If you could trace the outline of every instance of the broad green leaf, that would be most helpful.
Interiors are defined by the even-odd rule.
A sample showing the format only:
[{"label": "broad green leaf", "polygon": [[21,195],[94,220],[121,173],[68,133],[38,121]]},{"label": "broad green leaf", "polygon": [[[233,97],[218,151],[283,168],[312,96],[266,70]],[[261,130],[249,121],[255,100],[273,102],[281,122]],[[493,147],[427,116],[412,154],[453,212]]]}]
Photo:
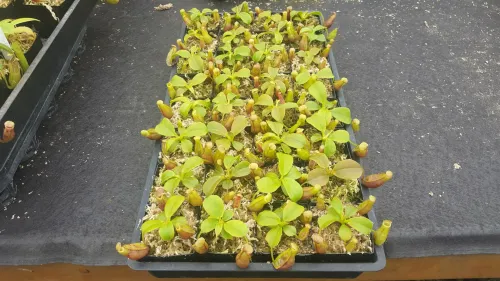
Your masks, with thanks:
[{"label": "broad green leaf", "polygon": [[301,173],[298,169],[297,167],[293,166],[292,167],[286,176],[288,178],[295,179],[295,180],[301,177],[302,174]]},{"label": "broad green leaf", "polygon": [[163,118],[161,122],[155,127],[155,130],[158,134],[169,137],[173,137],[177,136],[175,129],[173,125],[168,118]]},{"label": "broad green leaf", "polygon": [[184,196],[178,195],[173,195],[167,199],[166,204],[165,202],[164,213],[165,215],[168,220],[172,217],[182,204],[183,203],[185,199]]},{"label": "broad green leaf", "polygon": [[308,123],[316,129],[321,132],[324,132],[326,129],[327,124],[327,120],[322,112],[318,111],[306,119],[307,124]]},{"label": "broad green leaf", "polygon": [[193,145],[191,141],[187,139],[183,139],[181,142],[181,148],[182,152],[187,153],[191,153],[193,149]]},{"label": "broad green leaf", "polygon": [[180,178],[176,177],[174,177],[165,182],[164,187],[165,190],[170,193],[173,193],[174,189],[178,186],[180,182]]},{"label": "broad green leaf", "polygon": [[366,235],[370,234],[373,228],[373,222],[367,218],[365,217],[359,216],[361,217],[354,217],[349,219],[347,223],[350,226],[359,232]]},{"label": "broad green leaf", "polygon": [[286,144],[291,147],[298,148],[303,148],[305,145],[307,141],[304,135],[302,134],[294,133],[290,133],[292,134],[287,134],[282,136],[282,141]]},{"label": "broad green leaf", "polygon": [[283,153],[287,154],[291,154],[292,152],[291,148],[287,145],[285,143],[281,143],[281,148],[283,152]]},{"label": "broad green leaf", "polygon": [[223,229],[224,222],[220,221],[216,224],[215,229],[215,233],[217,237],[222,231]]},{"label": "broad green leaf", "polygon": [[299,73],[296,77],[296,82],[301,85],[304,84],[309,81],[310,77],[310,75],[308,71],[306,71]]},{"label": "broad green leaf", "polygon": [[329,138],[338,143],[346,143],[350,141],[349,133],[345,130],[337,130],[330,134]]},{"label": "broad green leaf", "polygon": [[239,178],[237,177],[242,177],[246,176],[250,174],[250,170],[249,167],[250,163],[247,161],[242,161],[235,166],[232,171],[232,177]]},{"label": "broad green leaf", "polygon": [[225,114],[229,114],[233,110],[233,106],[230,104],[220,104],[218,105],[217,106],[217,110],[221,113]]},{"label": "broad green leaf", "polygon": [[282,36],[280,32],[278,32],[273,33],[275,34],[274,41],[275,44],[281,44],[283,40],[283,34]]},{"label": "broad green leaf", "polygon": [[162,172],[160,177],[161,181],[162,186],[166,181],[170,179],[176,175],[172,170],[167,170],[163,172]]},{"label": "broad green leaf", "polygon": [[218,218],[222,217],[224,210],[224,203],[222,199],[218,196],[214,195],[209,195],[211,196],[206,197],[204,201],[203,202],[203,207],[204,209],[211,217]]},{"label": "broad green leaf", "polygon": [[325,154],[321,153],[315,153],[311,154],[309,159],[315,162],[319,167],[324,168],[328,168],[330,164],[330,162],[328,158]]},{"label": "broad green leaf", "polygon": [[174,226],[176,226],[178,224],[188,224],[188,223],[185,217],[181,216],[176,216],[178,217],[173,218],[171,221]]},{"label": "broad green leaf", "polygon": [[207,233],[213,231],[218,223],[219,220],[217,218],[213,218],[209,217],[202,222],[200,226],[200,232],[203,233]]},{"label": "broad green leaf", "polygon": [[331,70],[331,68],[327,67],[324,68],[320,70],[316,73],[317,78],[322,79],[334,79],[334,76]]},{"label": "broad green leaf", "polygon": [[203,73],[199,73],[193,77],[193,79],[188,82],[191,86],[195,86],[200,84],[204,82],[207,78],[208,76],[205,74]]},{"label": "broad green leaf", "polygon": [[198,179],[192,176],[188,177],[186,177],[182,179],[182,181],[183,185],[189,188],[193,188],[197,187],[199,183]]},{"label": "broad green leaf", "polygon": [[326,139],[324,145],[325,146],[324,153],[326,156],[330,157],[334,156],[334,155],[336,151],[336,146],[335,142],[331,139]]},{"label": "broad green leaf", "polygon": [[279,224],[280,224],[281,220],[279,216],[273,212],[271,211],[266,210],[261,212],[260,212],[257,217],[257,223],[261,226],[275,226]]},{"label": "broad green leaf", "polygon": [[304,211],[304,207],[294,202],[287,202],[284,208],[283,209],[283,221],[290,222],[294,220],[300,216]]},{"label": "broad green leaf", "polygon": [[281,185],[281,181],[278,179],[270,177],[267,174],[266,176],[258,180],[256,184],[257,184],[258,191],[264,193],[271,193],[276,191]]},{"label": "broad green leaf", "polygon": [[231,155],[225,155],[224,159],[223,160],[224,167],[227,169],[231,168],[233,165],[238,159],[239,158]]},{"label": "broad green leaf", "polygon": [[282,123],[285,116],[286,111],[284,107],[276,106],[278,107],[274,107],[271,112],[271,116],[277,121]]},{"label": "broad green leaf", "polygon": [[312,47],[309,52],[314,56],[318,54],[318,53],[322,50],[316,47]]},{"label": "broad green leaf", "polygon": [[248,228],[246,224],[239,220],[231,220],[224,223],[224,230],[234,237],[244,237],[248,232]]},{"label": "broad green leaf", "polygon": [[226,180],[222,180],[221,184],[223,189],[231,189],[234,185],[233,181],[229,179],[224,179]]},{"label": "broad green leaf", "polygon": [[169,221],[165,226],[159,228],[159,234],[162,240],[166,241],[170,241],[174,238],[175,234],[174,227],[172,223],[172,222]]},{"label": "broad green leaf", "polygon": [[297,108],[298,108],[298,105],[296,103],[292,102],[287,102],[283,104],[282,104],[277,105],[286,109]]},{"label": "broad green leaf", "polygon": [[246,117],[241,115],[237,116],[236,116],[232,124],[231,129],[231,133],[235,136],[242,132],[248,125],[248,121]]},{"label": "broad green leaf", "polygon": [[319,185],[324,186],[328,184],[329,178],[328,172],[325,169],[321,168],[316,168],[308,173],[308,183],[312,185]]},{"label": "broad green leaf", "polygon": [[226,81],[229,77],[229,75],[225,74],[221,74],[215,78],[215,81],[217,85],[218,85]]},{"label": "broad green leaf", "polygon": [[205,124],[200,122],[193,122],[183,133],[183,135],[187,137],[203,136],[207,134],[208,132],[207,128]]},{"label": "broad green leaf", "polygon": [[329,214],[331,210],[332,210],[337,214],[342,217],[344,212],[343,206],[341,200],[337,197],[335,197],[331,200],[329,210]]},{"label": "broad green leaf", "polygon": [[232,210],[225,210],[223,214],[222,218],[224,221],[228,221],[229,220],[233,217],[234,213]]},{"label": "broad green leaf", "polygon": [[248,78],[250,75],[250,70],[247,68],[243,68],[241,69],[235,73],[234,74],[236,77],[241,78]]},{"label": "broad green leaf", "polygon": [[141,226],[141,231],[143,235],[147,233],[157,229],[161,227],[161,226],[165,224],[163,221],[159,220],[147,220],[149,221],[145,221]]},{"label": "broad green leaf", "polygon": [[286,234],[284,235],[290,236],[288,237],[295,236],[297,234],[296,229],[294,226],[290,225],[287,225],[283,226],[283,232]]},{"label": "broad green leaf", "polygon": [[321,134],[320,133],[316,133],[312,135],[310,140],[311,140],[312,143],[315,143],[322,140],[323,139]]},{"label": "broad green leaf", "polygon": [[278,135],[278,136],[282,134],[284,125],[282,123],[270,121],[268,119],[267,123],[269,127],[274,133]]},{"label": "broad green leaf", "polygon": [[331,110],[331,112],[333,117],[341,122],[346,124],[350,124],[352,120],[351,117],[351,113],[349,108],[345,107],[338,107]]},{"label": "broad green leaf", "polygon": [[333,223],[339,220],[339,217],[331,214],[329,213],[326,214],[318,218],[318,224],[321,230],[325,229],[326,228]]},{"label": "broad green leaf", "polygon": [[243,12],[241,12],[238,14],[241,20],[246,24],[250,24],[252,20],[252,19],[249,13]]},{"label": "broad green leaf", "polygon": [[218,185],[219,185],[223,178],[222,176],[214,176],[209,178],[208,178],[203,185],[202,190],[203,188],[203,193],[206,195],[211,195],[216,189]]},{"label": "broad green leaf", "polygon": [[345,218],[350,218],[354,216],[355,215],[356,215],[358,209],[355,207],[351,205],[346,205],[348,206],[345,206],[344,214]]},{"label": "broad green leaf", "polygon": [[176,150],[179,143],[178,138],[170,138],[172,139],[168,139],[165,143],[165,147],[166,149],[169,153],[173,153]]},{"label": "broad green leaf", "polygon": [[193,156],[193,157],[188,158],[182,166],[181,173],[186,173],[203,164],[204,163],[203,159],[197,156]]},{"label": "broad green leaf", "polygon": [[250,56],[251,51],[249,47],[247,46],[240,46],[234,49],[234,54],[243,56],[247,57]]},{"label": "broad green leaf", "polygon": [[333,169],[335,176],[336,176],[343,179],[357,179],[362,176],[363,172],[363,169],[359,163],[351,159],[346,159],[336,163]]},{"label": "broad green leaf", "polygon": [[234,237],[232,236],[228,233],[228,232],[224,230],[224,227],[220,233],[220,235],[223,239],[228,240],[232,239]]},{"label": "broad green leaf", "polygon": [[311,111],[316,111],[320,109],[321,107],[317,102],[313,101],[307,101],[305,104],[308,110],[309,109]]},{"label": "broad green leaf", "polygon": [[279,69],[278,68],[270,67],[268,69],[268,74],[272,77],[276,77],[278,75],[279,71]]},{"label": "broad green leaf", "polygon": [[215,121],[212,121],[207,124],[207,129],[211,134],[215,134],[221,136],[226,137],[228,136],[228,132],[226,128],[221,124],[220,123]]},{"label": "broad green leaf", "polygon": [[281,176],[284,176],[289,172],[293,165],[293,156],[291,155],[286,154],[282,153],[277,153],[278,165],[279,171]]},{"label": "broad green leaf", "polygon": [[[233,148],[237,151],[241,151],[242,150],[244,146],[243,143],[237,141],[233,141],[232,144]],[[228,150],[227,148],[226,150]]]},{"label": "broad green leaf", "polygon": [[175,54],[183,58],[189,58],[191,55],[189,51],[187,50],[180,50],[175,53]]},{"label": "broad green leaf", "polygon": [[188,60],[188,61],[190,68],[196,71],[199,71],[203,69],[204,65],[203,59],[198,55],[192,55]]},{"label": "broad green leaf", "polygon": [[[264,52],[262,51],[258,51],[253,54],[252,59],[253,61],[258,62],[262,61],[264,58]],[[256,46],[257,47],[258,43]]]},{"label": "broad green leaf", "polygon": [[303,194],[303,190],[299,183],[293,179],[284,177],[282,180],[282,185],[286,193],[286,194],[290,199],[291,200],[295,202],[301,199],[301,198]]},{"label": "broad green leaf", "polygon": [[339,234],[340,238],[344,241],[346,241],[350,240],[352,236],[352,232],[350,228],[344,224],[341,224],[340,228],[339,229]]},{"label": "broad green leaf", "polygon": [[220,138],[222,139],[218,139],[214,142],[216,142],[217,147],[224,147],[226,151],[230,149],[231,145],[231,141],[225,138]]},{"label": "broad green leaf", "polygon": [[281,239],[282,233],[282,227],[280,226],[275,226],[269,230],[265,238],[266,241],[270,247],[271,248],[275,248],[279,243]]},{"label": "broad green leaf", "polygon": [[325,86],[321,81],[317,81],[311,85],[308,90],[311,95],[319,102],[324,105],[327,101],[327,91]]}]

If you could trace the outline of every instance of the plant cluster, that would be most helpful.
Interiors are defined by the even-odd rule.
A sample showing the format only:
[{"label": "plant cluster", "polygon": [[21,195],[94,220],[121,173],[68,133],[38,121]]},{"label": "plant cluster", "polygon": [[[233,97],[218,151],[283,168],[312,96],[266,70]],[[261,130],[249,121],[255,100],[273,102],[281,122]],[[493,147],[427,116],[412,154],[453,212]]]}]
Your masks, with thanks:
[{"label": "plant cluster", "polygon": [[[253,252],[270,253],[273,266],[280,271],[292,267],[297,254],[365,253],[373,251],[373,244],[381,245],[387,237],[389,223],[385,223],[384,230],[375,230],[372,222],[366,217],[375,202],[374,196],[362,202],[358,178],[368,187],[378,187],[393,177],[391,172],[363,177],[364,172],[359,163],[349,158],[349,145],[355,145],[353,153],[359,157],[367,156],[368,145],[352,143],[347,126],[359,131],[359,119],[352,120],[349,108],[338,106],[335,96],[348,79],[334,77],[327,58],[338,29],[328,32],[336,14],[320,25],[320,14],[295,11],[290,7],[278,14],[256,8],[254,13],[245,1],[228,13],[219,14],[211,10],[180,11],[192,37],[172,47],[167,58],[168,65],[177,64],[178,73],[167,85],[171,101],[170,106],[160,101],[156,104],[164,117],[156,127],[141,132],[144,137],[162,142],[161,165],[156,183],[151,193],[150,209],[141,228],[144,234],[153,232],[161,240],[170,242],[177,234],[197,253],[235,253],[238,267],[248,268]],[[185,208],[200,208],[195,224],[189,224],[178,210],[180,199],[174,207],[170,207],[170,199],[183,197]],[[158,189],[165,203],[160,214],[149,214],[158,200]],[[144,239],[143,247],[149,247],[153,255],[170,255],[158,251],[159,245]],[[218,27],[220,36],[213,35]]]},{"label": "plant cluster", "polygon": [[31,18],[20,18],[18,19],[5,19],[0,22],[0,28],[4,33],[10,45],[10,46],[0,43],[0,49],[3,53],[5,57],[0,59],[0,83],[4,84],[9,90],[14,89],[20,80],[24,72],[26,72],[29,66],[24,54],[29,51],[38,36],[31,28],[24,26],[19,26],[22,24],[39,20]]}]

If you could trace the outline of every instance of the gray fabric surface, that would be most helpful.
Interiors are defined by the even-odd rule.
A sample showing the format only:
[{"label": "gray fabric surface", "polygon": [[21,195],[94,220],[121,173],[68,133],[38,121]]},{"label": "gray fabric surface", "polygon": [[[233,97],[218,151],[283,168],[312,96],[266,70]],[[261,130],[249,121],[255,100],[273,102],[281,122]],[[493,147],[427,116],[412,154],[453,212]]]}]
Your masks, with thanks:
[{"label": "gray fabric surface", "polygon": [[[350,79],[345,92],[353,114],[362,120],[362,133],[357,137],[370,143],[370,153],[364,164],[368,174],[391,169],[395,175],[393,180],[375,192],[378,219],[393,219],[393,229],[386,247],[388,258],[485,253],[500,253],[500,192],[497,185],[500,179],[499,147],[500,81],[500,10],[498,1],[286,1],[297,9],[336,10],[339,33],[334,50],[340,73]],[[39,132],[42,143],[35,158],[18,170],[16,177],[19,193],[16,202],[0,213],[0,264],[37,264],[60,262],[94,265],[124,264],[125,260],[113,251],[116,241],[128,242],[131,236],[153,145],[139,135],[139,131],[152,125],[160,118],[154,103],[165,96],[165,86],[170,70],[164,63],[168,49],[178,36],[180,25],[178,9],[209,6],[227,10],[235,2],[213,1],[123,1],[117,6],[97,6],[88,25],[87,50],[74,64],[75,73],[72,81],[61,89],[58,112],[44,123]],[[284,1],[270,2],[252,1],[252,7],[272,8],[285,7]],[[175,5],[171,11],[155,12],[152,7],[170,2]]]}]

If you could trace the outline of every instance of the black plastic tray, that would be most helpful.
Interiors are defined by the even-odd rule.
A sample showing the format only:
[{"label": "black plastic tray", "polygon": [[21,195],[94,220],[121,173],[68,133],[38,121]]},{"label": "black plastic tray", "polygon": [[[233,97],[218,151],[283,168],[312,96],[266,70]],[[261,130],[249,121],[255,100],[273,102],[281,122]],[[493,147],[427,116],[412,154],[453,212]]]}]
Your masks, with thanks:
[{"label": "black plastic tray", "polygon": [[[210,254],[200,255],[196,254],[163,258],[148,256],[138,261],[128,259],[128,266],[135,270],[147,270],[154,276],[160,278],[193,277],[233,277],[280,278],[355,278],[363,272],[377,271],[383,269],[387,263],[383,246],[373,246],[374,251],[370,254],[359,254],[297,255],[295,264],[289,271],[276,271],[270,263],[270,255],[257,253],[252,256],[252,261],[248,269],[239,269],[235,264],[233,255],[226,255]],[[132,239],[133,243],[141,241],[141,233],[140,228],[149,198],[152,186],[160,165],[158,156],[161,151],[161,141],[155,141],[152,156],[135,227]],[[336,78],[340,78],[332,51],[327,57],[333,73]],[[338,100],[339,106],[347,106],[343,90],[333,93]],[[348,149],[351,158],[361,163],[360,159],[353,154],[354,146],[350,143]],[[368,218],[377,226],[377,220],[373,209],[368,214]],[[364,201],[370,194],[368,189],[361,186],[361,194]],[[350,125],[344,128],[349,132],[352,142],[356,143],[354,133]],[[186,31],[186,27],[183,23],[181,30],[181,39]],[[170,98],[167,92],[165,102],[169,102]],[[170,77],[177,73],[175,68]],[[322,17],[319,22],[324,22]]]},{"label": "black plastic tray", "polygon": [[3,123],[8,120],[15,122],[15,139],[8,143],[0,144],[0,204],[9,197],[15,195],[15,190],[12,186],[13,176],[33,139],[42,119],[45,115],[54,96],[75,54],[79,47],[85,33],[85,23],[97,0],[74,0],[72,5],[68,8],[66,14],[62,17],[43,47],[37,55],[15,89],[10,94],[7,99],[0,108],[0,127],[3,132]]}]

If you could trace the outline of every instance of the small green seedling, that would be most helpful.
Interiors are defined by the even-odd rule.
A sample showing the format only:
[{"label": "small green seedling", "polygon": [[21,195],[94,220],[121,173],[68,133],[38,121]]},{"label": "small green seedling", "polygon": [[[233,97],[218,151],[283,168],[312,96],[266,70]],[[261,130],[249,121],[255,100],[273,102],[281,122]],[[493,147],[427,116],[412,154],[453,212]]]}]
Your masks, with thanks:
[{"label": "small green seedling", "polygon": [[278,162],[279,176],[276,174],[271,172],[267,173],[264,177],[258,180],[256,184],[259,192],[266,193],[271,193],[276,191],[280,186],[284,194],[288,196],[291,200],[295,202],[301,199],[303,194],[303,190],[300,184],[296,180],[300,178],[301,174],[297,168],[293,164],[293,156],[287,154],[281,153],[277,153]]},{"label": "small green seedling", "polygon": [[336,143],[340,143],[340,144],[349,142],[350,138],[349,134],[346,130],[331,128],[328,126],[332,120],[332,115],[330,111],[322,109],[312,115],[305,120],[312,126],[320,132],[316,133],[311,136],[311,142],[315,143],[321,141],[324,146],[324,152],[328,157],[332,157],[336,151]]},{"label": "small green seedling", "polygon": [[300,50],[297,54],[299,57],[303,58],[306,65],[311,65],[311,64],[314,60],[321,50],[322,49],[315,47],[313,47],[308,50]]},{"label": "small green seedling", "polygon": [[303,86],[306,90],[310,88],[316,81],[317,83],[317,79],[334,79],[334,76],[330,68],[324,68],[320,70],[315,74],[311,75],[307,69],[303,68],[298,74],[295,78],[295,82],[300,85],[304,85]]},{"label": "small green seedling", "polygon": [[310,155],[310,160],[315,162],[319,167],[312,170],[308,173],[308,183],[312,185],[318,185],[323,186],[329,183],[329,176],[335,176],[342,179],[347,180],[355,180],[361,177],[363,173],[363,169],[359,163],[351,159],[347,159],[339,161],[331,168],[328,159],[325,154],[320,153],[316,153]]},{"label": "small green seedling", "polygon": [[197,156],[194,156],[187,159],[183,165],[177,166],[172,170],[167,170],[161,173],[160,178],[165,190],[172,194],[174,190],[178,187],[181,182],[183,186],[189,188],[194,188],[198,186],[199,182],[195,175],[193,171],[196,167],[203,165],[204,162],[203,159]]},{"label": "small green seedling", "polygon": [[221,47],[220,46],[220,50],[224,51],[224,53],[216,57],[216,60],[221,60],[225,61],[228,65],[235,65],[237,61],[242,61],[246,59],[246,58],[250,56],[251,52],[250,48],[247,46],[240,46],[233,49],[231,45],[232,44],[227,43]]},{"label": "small green seedling", "polygon": [[247,33],[248,35],[248,29],[242,26],[240,26],[236,24],[234,28],[231,30],[224,32],[222,39],[222,42],[226,44],[230,44],[239,45],[242,43],[241,40],[241,35]]},{"label": "small green seedling", "polygon": [[201,71],[205,68],[205,64],[203,59],[202,56],[203,53],[200,52],[200,48],[197,46],[192,46],[189,51],[187,50],[180,50],[175,53],[175,55],[183,58],[187,60],[190,68],[195,71]]},{"label": "small green seedling", "polygon": [[312,42],[314,41],[325,42],[326,40],[325,36],[323,32],[323,31],[327,28],[322,25],[316,25],[318,26],[310,27],[304,27],[300,29],[300,35],[306,35],[310,44]]},{"label": "small green seedling", "polygon": [[245,0],[243,3],[233,8],[232,9],[232,10],[235,14],[232,16],[236,19],[237,19],[241,20],[244,23],[248,25],[249,24],[252,22],[252,17],[249,9],[248,4]]},{"label": "small green seedling", "polygon": [[289,154],[292,152],[291,147],[298,149],[303,148],[307,142],[306,137],[302,134],[296,133],[292,133],[284,132],[284,126],[282,123],[270,121],[268,120],[266,123],[272,132],[265,133],[260,141],[262,142],[263,151],[265,152],[268,148],[271,143],[277,146],[280,146],[284,153]]},{"label": "small green seedling", "polygon": [[260,37],[270,34],[273,36],[272,41],[272,43],[277,44],[282,44],[284,38],[282,33],[284,33],[283,29],[287,24],[287,22],[285,21],[279,21],[276,27],[273,28],[266,32],[260,33],[258,37],[258,38],[262,38]]},{"label": "small green seedling", "polygon": [[[198,116],[203,119],[211,105],[210,99],[200,100],[193,100],[186,97],[181,96],[171,100],[171,104],[182,103],[179,109],[180,114],[183,119],[188,118],[190,113],[194,116]],[[201,120],[197,120],[193,117],[194,121],[202,122]]]},{"label": "small green seedling", "polygon": [[245,105],[245,102],[232,92],[226,94],[225,92],[220,92],[212,101],[213,105],[213,109],[224,114],[228,114],[232,112],[233,111],[233,107],[240,107]]},{"label": "small green seedling", "polygon": [[275,51],[280,51],[283,47],[280,45],[273,45],[269,43],[265,42],[261,42],[254,45],[254,46],[256,50],[253,54],[251,59],[255,62],[259,62],[263,61],[266,57],[268,57]]},{"label": "small green seedling", "polygon": [[273,118],[275,120],[282,123],[284,119],[286,114],[286,110],[291,109],[298,108],[298,104],[291,102],[286,102],[282,103],[278,98],[276,101],[273,101],[272,97],[267,94],[261,94],[255,103],[255,105],[262,106],[266,106],[262,111],[262,117],[266,116],[270,114]]},{"label": "small green seedling", "polygon": [[195,97],[200,94],[195,88],[194,90],[194,87],[203,83],[208,77],[207,75],[203,73],[198,73],[200,74],[195,75],[192,79],[187,81],[183,78],[177,75],[174,75],[171,80],[167,85],[167,87],[172,86],[176,89],[175,94],[176,98],[178,96],[182,96],[187,92],[191,93],[188,95]]},{"label": "small green seedling", "polygon": [[161,122],[155,127],[155,131],[159,134],[163,136],[167,137],[167,139],[164,143],[164,147],[162,149],[163,153],[174,153],[179,147],[179,143],[181,150],[185,153],[189,153],[193,151],[193,144],[191,139],[194,137],[198,137],[205,136],[208,132],[207,128],[205,124],[201,122],[196,122],[192,123],[189,127],[185,128],[179,125],[177,130],[176,130],[170,120],[164,117]]},{"label": "small green seedling", "polygon": [[233,179],[244,177],[250,174],[249,163],[248,161],[242,161],[237,163],[241,158],[229,155],[225,155],[223,161],[223,167],[218,165],[215,168],[215,170],[212,176],[206,180],[203,186],[203,191],[205,195],[210,195],[214,193],[220,184],[224,189],[231,189],[234,185]]},{"label": "small green seedling", "polygon": [[289,224],[297,219],[304,211],[304,207],[294,202],[288,201],[285,205],[280,208],[276,209],[274,212],[266,210],[259,213],[257,217],[257,221],[258,225],[263,226],[271,228],[266,235],[265,239],[269,246],[271,251],[279,245],[283,233],[289,237],[296,236],[297,232],[296,228],[292,225]]},{"label": "small green seedling", "polygon": [[263,77],[265,82],[262,84],[261,88],[263,91],[274,92],[276,86],[280,89],[281,93],[285,93],[286,91],[286,86],[285,84],[279,76],[279,69],[277,68],[269,67],[267,73],[263,73],[261,76]]},{"label": "small green seedling", "polygon": [[225,239],[231,239],[234,237],[245,237],[248,232],[248,228],[245,223],[239,220],[232,220],[234,213],[232,210],[225,210],[223,200],[219,197],[215,195],[210,195],[204,200],[203,204],[203,208],[209,217],[202,222],[200,226],[200,235],[204,233],[208,233],[214,230],[216,237],[220,236]]},{"label": "small green seedling", "polygon": [[223,147],[226,151],[230,149],[231,145],[236,151],[241,151],[244,147],[243,143],[236,141],[235,139],[249,124],[247,118],[244,116],[236,116],[232,122],[230,131],[227,130],[224,125],[218,122],[214,121],[209,122],[207,125],[208,132],[214,135],[221,137],[215,140],[218,147]]},{"label": "small green seedling", "polygon": [[177,211],[184,201],[186,199],[182,196],[178,195],[174,195],[167,199],[165,205],[164,210],[158,217],[158,219],[145,221],[141,226],[141,231],[143,236],[147,233],[159,229],[159,234],[162,240],[167,241],[171,241],[175,236],[175,232],[180,226],[184,225],[188,225],[186,218],[182,216],[172,217]]},{"label": "small green seedling", "polygon": [[362,216],[358,216],[357,213],[358,209],[356,207],[349,205],[344,206],[339,198],[336,197],[331,200],[330,205],[328,209],[326,214],[322,216],[318,219],[318,224],[321,230],[326,228],[333,223],[336,222],[340,223],[339,234],[340,238],[344,241],[349,241],[352,236],[352,229],[354,229],[360,233],[365,235],[369,235],[373,228],[373,222],[367,218]]},{"label": "small green seedling", "polygon": [[240,85],[240,80],[238,80],[242,78],[246,78],[250,77],[250,70],[247,68],[242,68],[237,71],[232,71],[228,68],[224,68],[221,74],[216,77],[215,80],[216,84],[219,85],[229,80],[232,84],[233,85],[237,87]]}]

